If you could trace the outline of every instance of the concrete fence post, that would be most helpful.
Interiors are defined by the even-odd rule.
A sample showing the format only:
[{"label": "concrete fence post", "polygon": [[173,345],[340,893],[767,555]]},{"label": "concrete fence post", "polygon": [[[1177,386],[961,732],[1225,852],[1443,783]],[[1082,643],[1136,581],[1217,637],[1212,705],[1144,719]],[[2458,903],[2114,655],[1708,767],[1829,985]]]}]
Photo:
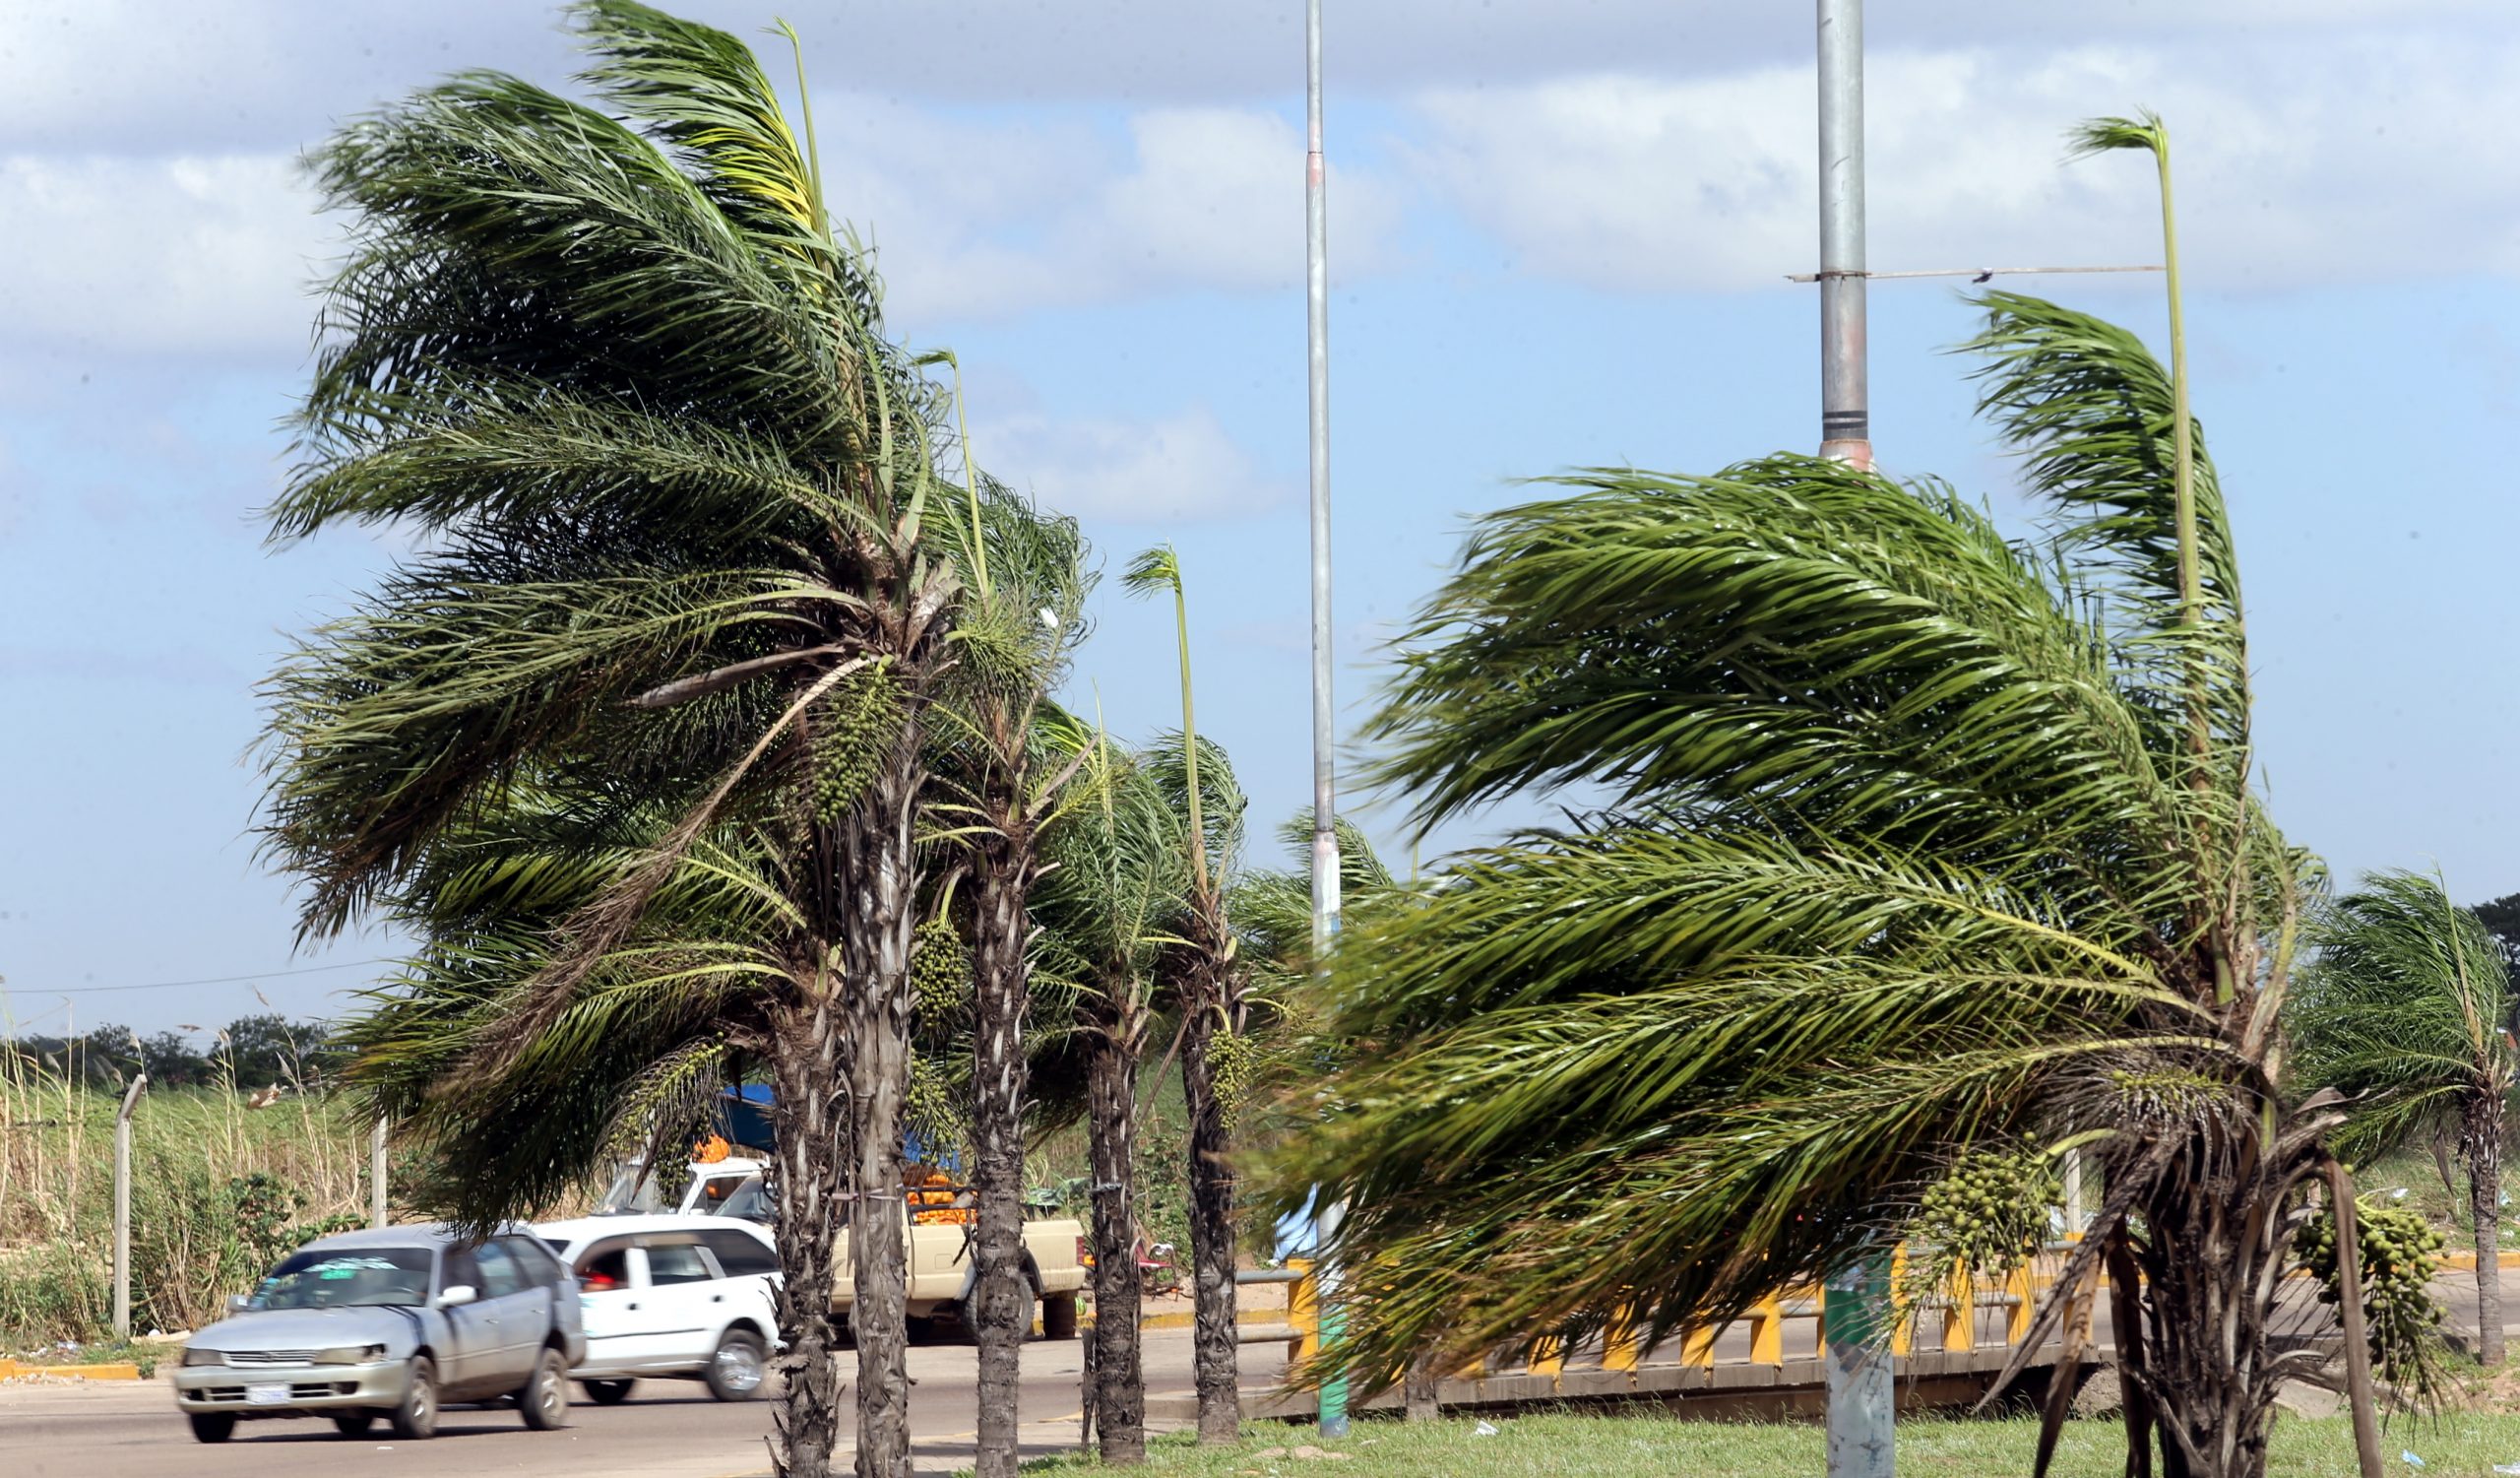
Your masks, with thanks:
[{"label": "concrete fence post", "polygon": [[388,1125],[381,1117],[372,1130],[370,1156],[370,1207],[371,1227],[381,1229],[388,1225],[388,1188],[387,1183],[388,1151]]},{"label": "concrete fence post", "polygon": [[113,1286],[112,1330],[118,1341],[131,1338],[131,1122],[136,1103],[147,1085],[147,1076],[145,1071],[134,1076],[119,1109],[115,1125],[113,1202]]}]

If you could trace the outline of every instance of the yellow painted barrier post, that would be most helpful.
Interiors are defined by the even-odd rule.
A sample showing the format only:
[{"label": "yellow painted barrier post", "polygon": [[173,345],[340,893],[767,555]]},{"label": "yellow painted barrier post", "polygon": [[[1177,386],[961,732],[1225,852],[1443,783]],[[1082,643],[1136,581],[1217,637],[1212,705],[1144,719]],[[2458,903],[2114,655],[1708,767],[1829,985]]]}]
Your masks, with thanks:
[{"label": "yellow painted barrier post", "polygon": [[1807,1302],[1812,1312],[1814,1338],[1811,1358],[1826,1359],[1828,1345],[1828,1334],[1825,1316],[1825,1290],[1816,1285],[1786,1290],[1783,1297],[1787,1301]]},{"label": "yellow painted barrier post", "polygon": [[1783,1316],[1781,1295],[1772,1294],[1752,1307],[1750,1314],[1752,1331],[1750,1361],[1754,1364],[1781,1366],[1784,1360],[1782,1331]]},{"label": "yellow painted barrier post", "polygon": [[1976,1347],[1976,1285],[1970,1269],[1965,1262],[1955,1261],[1946,1289],[1946,1305],[1943,1312],[1943,1349],[1948,1352],[1968,1352]]},{"label": "yellow painted barrier post", "polygon": [[1908,1249],[1904,1243],[1893,1250],[1890,1288],[1895,1322],[1891,1337],[1891,1353],[1894,1358],[1903,1358],[1911,1355],[1917,1320],[1913,1310],[1903,1311],[1897,1309],[1896,1304],[1907,1284]]},{"label": "yellow painted barrier post", "polygon": [[1714,1363],[1715,1343],[1720,1330],[1712,1327],[1686,1330],[1683,1340],[1682,1364],[1703,1369],[1711,1369]]},{"label": "yellow painted barrier post", "polygon": [[1602,1365],[1605,1370],[1631,1372],[1637,1370],[1641,1354],[1635,1310],[1630,1306],[1621,1308],[1606,1328]]},{"label": "yellow painted barrier post", "polygon": [[1555,1378],[1563,1372],[1564,1341],[1554,1337],[1547,1337],[1535,1342],[1527,1367],[1530,1374]]},{"label": "yellow painted barrier post", "polygon": [[2028,1338],[2037,1293],[2032,1265],[2027,1260],[2007,1277],[2006,1293],[2013,1299],[2006,1317],[2005,1342],[2007,1347],[2018,1345]]},{"label": "yellow painted barrier post", "polygon": [[1288,1265],[1301,1275],[1289,1287],[1288,1304],[1289,1322],[1294,1330],[1293,1357],[1299,1361],[1311,1357],[1319,1349],[1319,1306],[1318,1291],[1310,1259],[1289,1258]]}]

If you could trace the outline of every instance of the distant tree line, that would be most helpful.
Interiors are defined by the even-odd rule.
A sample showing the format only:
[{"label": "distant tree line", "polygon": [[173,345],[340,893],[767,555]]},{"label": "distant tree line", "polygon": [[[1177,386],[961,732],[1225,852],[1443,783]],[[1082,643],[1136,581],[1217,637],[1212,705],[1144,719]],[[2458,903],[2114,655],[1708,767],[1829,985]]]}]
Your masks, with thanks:
[{"label": "distant tree line", "polygon": [[2513,893],[2472,907],[2471,911],[2494,937],[2516,982],[2520,982],[2520,893]]},{"label": "distant tree line", "polygon": [[128,1082],[135,1072],[146,1071],[154,1087],[232,1085],[250,1089],[280,1084],[316,1085],[331,1077],[347,1060],[347,1048],[337,1042],[331,1025],[318,1021],[291,1021],[275,1012],[241,1016],[198,1042],[185,1031],[163,1030],[144,1036],[124,1025],[104,1024],[80,1035],[24,1035],[0,1042],[0,1056],[11,1066],[64,1076],[86,1087],[110,1090]]}]

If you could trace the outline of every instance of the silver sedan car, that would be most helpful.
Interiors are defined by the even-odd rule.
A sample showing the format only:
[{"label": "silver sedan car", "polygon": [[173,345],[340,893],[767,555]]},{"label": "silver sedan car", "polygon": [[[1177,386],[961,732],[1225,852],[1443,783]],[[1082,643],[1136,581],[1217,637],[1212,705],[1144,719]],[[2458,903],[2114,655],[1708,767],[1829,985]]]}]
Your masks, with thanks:
[{"label": "silver sedan car", "polygon": [[346,1436],[360,1436],[380,1417],[404,1440],[430,1437],[443,1403],[515,1398],[527,1427],[546,1431],[566,1424],[568,1371],[586,1358],[577,1282],[541,1242],[521,1227],[472,1242],[443,1227],[395,1227],[321,1238],[284,1259],[250,1296],[230,1300],[231,1317],[194,1334],[173,1377],[177,1400],[200,1442],[224,1442],[241,1419],[322,1415]]}]

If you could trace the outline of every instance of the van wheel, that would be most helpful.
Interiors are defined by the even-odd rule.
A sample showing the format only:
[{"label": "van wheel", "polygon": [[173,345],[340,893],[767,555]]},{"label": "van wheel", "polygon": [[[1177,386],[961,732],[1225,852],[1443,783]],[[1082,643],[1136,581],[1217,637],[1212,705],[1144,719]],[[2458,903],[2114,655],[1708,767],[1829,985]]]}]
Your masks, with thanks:
[{"label": "van wheel", "polygon": [[414,1356],[410,1363],[409,1384],[405,1397],[389,1418],[391,1430],[399,1440],[423,1440],[434,1436],[439,1410],[433,1362],[425,1356]]},{"label": "van wheel", "polygon": [[627,1401],[637,1382],[629,1379],[599,1379],[585,1381],[581,1383],[592,1400],[599,1406],[614,1406]]},{"label": "van wheel", "polygon": [[532,1375],[516,1396],[525,1425],[534,1431],[551,1431],[567,1426],[569,1398],[565,1362],[560,1352],[547,1347],[539,1352]]},{"label": "van wheel", "polygon": [[341,1435],[350,1438],[360,1437],[369,1430],[375,1418],[375,1413],[367,1411],[355,1411],[333,1415],[331,1420]]},{"label": "van wheel", "polygon": [[237,1420],[231,1413],[188,1413],[191,1429],[198,1442],[209,1444],[222,1443],[231,1439]]},{"label": "van wheel", "polygon": [[763,1384],[766,1367],[766,1350],[760,1336],[747,1329],[729,1329],[722,1338],[707,1368],[706,1381],[712,1395],[722,1401],[746,1401],[756,1398]]}]

